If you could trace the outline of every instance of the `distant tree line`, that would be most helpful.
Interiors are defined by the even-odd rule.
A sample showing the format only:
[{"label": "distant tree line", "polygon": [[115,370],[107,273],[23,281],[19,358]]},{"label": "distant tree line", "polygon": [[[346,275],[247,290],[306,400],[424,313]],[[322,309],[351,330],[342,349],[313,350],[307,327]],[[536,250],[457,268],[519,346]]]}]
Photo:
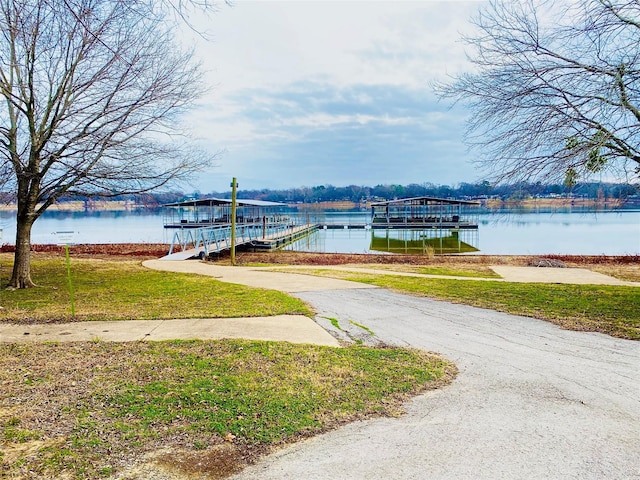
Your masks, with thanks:
[{"label": "distant tree line", "polygon": [[[277,190],[266,189],[238,191],[238,198],[288,203],[311,203],[345,201],[355,202],[393,200],[391,199],[424,196],[443,198],[468,199],[497,198],[504,200],[517,200],[537,197],[571,196],[594,199],[601,198],[622,199],[637,198],[640,194],[640,185],[617,183],[603,183],[597,182],[581,183],[569,188],[562,184],[522,183],[506,185],[492,185],[487,181],[476,183],[461,183],[456,186],[440,185],[429,183],[401,185],[397,184],[382,184],[371,187],[352,185],[341,187],[330,185],[324,185]],[[230,198],[231,191],[202,193],[198,192],[188,193],[176,191],[161,193],[149,193],[141,195],[123,195],[111,199],[146,205],[152,208],[168,203],[208,197]],[[61,201],[79,200],[89,202],[94,200],[88,197],[75,196],[62,198]]]},{"label": "distant tree line", "polygon": [[[523,199],[538,196],[548,197],[570,195],[588,198],[628,198],[640,194],[640,185],[605,183],[580,183],[569,189],[561,184],[522,183],[510,185],[491,185],[488,181],[478,183],[461,183],[457,186],[439,185],[429,183],[402,185],[395,184],[377,185],[373,187],[352,185],[341,187],[326,185],[278,190],[263,189],[259,190],[238,190],[238,196],[242,198],[291,203],[309,203],[339,201],[359,202],[423,196],[463,199],[495,198],[508,199]],[[214,192],[202,196],[229,197],[231,192]]]},{"label": "distant tree line", "polygon": [[[628,198],[640,194],[640,185],[614,183],[580,183],[570,189],[561,184],[521,183],[509,185],[492,185],[487,181],[476,183],[461,183],[457,186],[439,185],[429,183],[401,185],[397,184],[382,184],[371,187],[352,185],[341,187],[325,185],[278,190],[265,189],[255,190],[238,190],[238,197],[242,198],[291,203],[309,203],[339,201],[359,202],[423,196],[428,196],[441,198],[474,199],[484,198],[521,199],[539,196],[549,197],[553,196],[572,195],[587,198]],[[230,197],[230,191],[205,194],[194,194],[193,197],[205,197],[210,196],[226,198]]]}]

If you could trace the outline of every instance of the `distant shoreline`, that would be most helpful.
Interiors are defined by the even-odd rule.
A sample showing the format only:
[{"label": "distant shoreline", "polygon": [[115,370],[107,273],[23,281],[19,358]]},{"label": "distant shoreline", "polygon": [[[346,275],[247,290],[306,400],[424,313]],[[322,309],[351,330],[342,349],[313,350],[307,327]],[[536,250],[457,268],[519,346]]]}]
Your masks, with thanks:
[{"label": "distant shoreline", "polygon": [[507,207],[528,208],[552,207],[556,208],[571,207],[604,207],[615,208],[623,206],[625,202],[624,200],[611,198],[607,199],[571,198],[529,198],[531,199],[519,200],[488,199],[481,203],[489,208],[503,208]]},{"label": "distant shoreline", "polygon": [[[48,208],[48,210],[57,211],[130,211],[140,209],[150,208],[150,206],[127,200],[126,201],[104,200],[81,201],[76,201],[62,202],[54,204]],[[0,211],[15,211],[17,208],[16,204],[10,204],[8,205],[0,205]]]},{"label": "distant shoreline", "polygon": [[[625,204],[625,200],[610,198],[593,199],[578,197],[573,198],[531,198],[519,200],[493,198],[477,200],[481,206],[491,209],[510,208],[524,208],[528,209],[543,208],[559,208],[574,207],[597,208],[619,208]],[[326,202],[289,204],[290,206],[308,210],[341,210],[368,209],[373,202],[328,201]]]},{"label": "distant shoreline", "polygon": [[[603,198],[595,199],[589,198],[576,197],[572,198],[531,198],[520,200],[492,198],[478,200],[481,206],[491,209],[510,208],[559,208],[574,207],[597,208],[618,208],[625,205],[625,200],[613,198]],[[129,211],[161,208],[161,205],[152,205],[137,203],[130,200],[92,200],[86,201],[76,200],[78,201],[61,202],[53,205],[47,210],[56,211],[71,211],[75,212],[88,211]],[[302,203],[289,203],[288,207],[314,211],[335,210],[344,211],[358,209],[369,209],[372,202],[334,201],[324,201],[326,202]],[[15,211],[17,207],[14,203],[7,205],[0,205],[0,211]]]}]

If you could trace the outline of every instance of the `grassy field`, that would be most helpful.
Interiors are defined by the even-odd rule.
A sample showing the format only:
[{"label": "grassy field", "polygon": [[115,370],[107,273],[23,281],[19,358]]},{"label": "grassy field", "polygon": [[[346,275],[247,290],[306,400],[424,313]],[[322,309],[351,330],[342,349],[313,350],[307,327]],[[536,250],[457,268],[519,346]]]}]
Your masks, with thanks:
[{"label": "grassy field", "polygon": [[[361,418],[382,415],[398,416],[407,397],[449,383],[457,372],[452,364],[434,355],[410,349],[359,347],[331,348],[273,342],[227,340],[112,343],[107,342],[0,344],[0,478],[25,479],[63,479],[109,478],[146,479],[165,471],[169,478],[225,478],[272,449]],[[71,258],[77,320],[247,316],[286,313],[311,314],[305,303],[277,292],[222,283],[212,278],[145,270],[139,260]],[[71,320],[65,262],[61,255],[35,255],[32,275],[39,287],[27,290],[0,290],[0,322],[58,322]],[[6,280],[10,256],[1,256],[2,273]]]},{"label": "grassy field", "polygon": [[[224,478],[277,447],[357,419],[378,415],[398,415],[407,397],[446,384],[455,376],[455,366],[436,356],[409,349],[360,347],[333,348],[295,345],[285,343],[230,340],[115,343],[97,342],[0,345],[0,478],[118,478],[147,479],[160,469],[178,478]],[[390,271],[386,276],[324,270],[315,256],[308,273],[345,278],[403,292],[546,319],[568,328],[601,332],[624,338],[640,339],[640,288],[628,287],[529,284],[394,276],[393,271],[488,278],[493,259],[422,259],[375,266]],[[134,259],[72,257],[72,277],[75,294],[76,321],[248,316],[294,313],[312,315],[305,303],[281,293],[226,284],[211,278],[146,270]],[[50,253],[34,255],[33,276],[39,288],[19,291],[0,290],[0,322],[59,322],[72,320],[64,256]],[[637,262],[624,265],[600,264],[595,269],[637,279]],[[8,279],[11,256],[1,255],[0,277]],[[246,257],[255,263],[272,264],[267,257]],[[337,263],[348,264],[352,256],[332,259]]]},{"label": "grassy field", "polygon": [[398,415],[402,401],[411,395],[448,383],[455,373],[455,367],[438,357],[414,350],[393,348],[334,348],[236,340],[228,341],[44,344],[14,345],[0,344],[0,382],[4,391],[0,405],[0,478],[103,478],[116,473],[126,473],[126,478],[146,478],[144,463],[151,461],[161,465],[182,465],[183,474],[193,474],[200,478],[221,478],[240,469],[257,456],[274,447],[322,432],[353,420],[374,415]]},{"label": "grassy field", "polygon": [[[311,315],[311,311],[302,301],[272,290],[257,289],[220,282],[208,277],[154,271],[144,268],[139,260],[114,260],[79,258],[71,258],[71,271],[76,316],[72,320],[70,298],[65,260],[63,256],[36,255],[32,264],[32,276],[39,288],[19,290],[0,289],[0,321],[16,323],[45,323],[70,321],[99,320],[248,317],[287,314]],[[2,254],[0,258],[1,265],[11,265],[12,259],[9,254]],[[8,280],[9,267],[4,267],[4,278]]]}]

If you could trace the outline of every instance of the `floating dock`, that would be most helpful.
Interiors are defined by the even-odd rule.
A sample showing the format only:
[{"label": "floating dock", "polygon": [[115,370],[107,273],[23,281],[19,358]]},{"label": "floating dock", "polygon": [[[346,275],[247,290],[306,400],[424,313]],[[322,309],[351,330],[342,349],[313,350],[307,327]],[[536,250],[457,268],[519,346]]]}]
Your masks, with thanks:
[{"label": "floating dock", "polygon": [[[354,223],[344,219],[319,218],[312,220],[310,214],[291,216],[287,205],[283,203],[237,198],[235,208],[231,199],[210,198],[189,200],[165,205],[164,228],[174,231],[170,249],[164,260],[183,260],[196,257],[202,258],[234,248],[239,248],[257,251],[279,249],[317,230],[349,230],[424,231],[439,235],[452,235],[449,231],[469,231],[478,229],[477,202],[429,197],[415,197],[372,203],[370,218],[359,217]],[[236,226],[233,235],[236,245],[232,245],[232,224]]]},{"label": "floating dock", "polygon": [[248,245],[249,249],[262,250],[271,250],[280,248],[308,235],[319,228],[317,224],[307,224],[309,225],[293,226],[290,228],[263,238],[255,240]]},{"label": "floating dock", "polygon": [[415,230],[430,229],[478,229],[477,223],[466,222],[462,221],[452,221],[447,221],[404,222],[374,223],[331,223],[319,222],[318,229],[332,230],[341,229],[374,229],[378,230],[382,229],[386,230],[391,229],[411,229]]}]

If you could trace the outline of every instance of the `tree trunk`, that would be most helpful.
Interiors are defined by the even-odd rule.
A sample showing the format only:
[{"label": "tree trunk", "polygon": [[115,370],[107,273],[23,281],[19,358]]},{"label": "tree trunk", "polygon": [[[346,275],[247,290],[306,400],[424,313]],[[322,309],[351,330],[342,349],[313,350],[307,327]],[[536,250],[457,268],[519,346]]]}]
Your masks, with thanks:
[{"label": "tree trunk", "polygon": [[19,288],[28,288],[36,286],[31,279],[30,270],[31,231],[33,223],[32,221],[21,221],[19,217],[17,222],[16,241],[16,247],[14,259],[13,273],[8,287]]}]

